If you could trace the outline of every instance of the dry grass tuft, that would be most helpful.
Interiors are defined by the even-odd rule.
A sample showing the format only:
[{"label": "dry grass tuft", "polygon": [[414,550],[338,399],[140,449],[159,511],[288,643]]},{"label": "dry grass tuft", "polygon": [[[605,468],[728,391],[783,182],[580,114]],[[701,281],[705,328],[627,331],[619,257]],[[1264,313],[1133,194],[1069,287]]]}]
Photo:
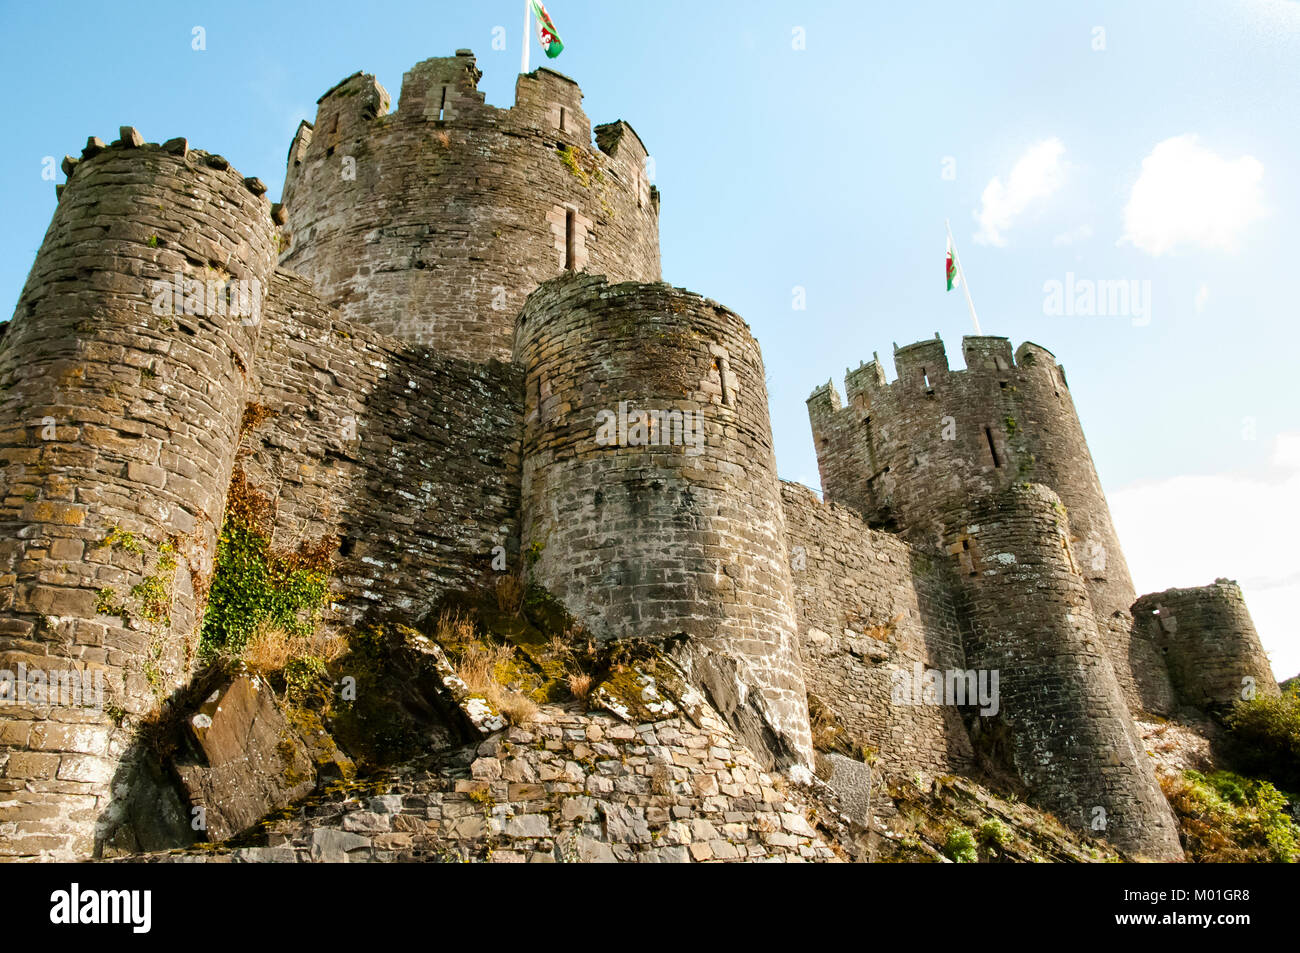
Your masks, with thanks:
[{"label": "dry grass tuft", "polygon": [[880,641],[888,641],[894,634],[898,626],[906,617],[904,613],[898,612],[891,617],[885,624],[866,628],[864,635]]},{"label": "dry grass tuft", "polygon": [[489,700],[495,708],[509,719],[514,725],[524,725],[532,721],[537,714],[538,706],[528,697],[520,693],[503,689],[499,695],[490,696]]},{"label": "dry grass tuft", "polygon": [[472,644],[460,659],[457,665],[459,675],[473,691],[484,693],[492,686],[500,686],[502,678],[502,669],[513,662],[515,651],[514,647],[502,645],[486,649]]},{"label": "dry grass tuft", "polygon": [[[507,717],[513,724],[521,725],[533,720],[539,707],[524,694],[508,687],[509,673],[515,662],[516,649],[512,646],[500,645],[486,649],[472,643],[456,663],[457,673],[473,693],[482,695],[498,711]],[[452,621],[457,626],[468,624],[472,630],[472,623],[461,617]],[[440,619],[440,632],[443,623]]]},{"label": "dry grass tuft", "polygon": [[347,639],[338,633],[318,632],[305,636],[292,634],[277,626],[265,622],[255,630],[245,647],[241,659],[247,669],[258,675],[268,676],[282,672],[292,659],[311,657],[328,663],[344,656],[349,650]]},{"label": "dry grass tuft", "polygon": [[452,610],[444,610],[439,617],[436,626],[435,640],[444,645],[458,645],[474,641],[478,637],[473,618],[461,612]]},{"label": "dry grass tuft", "polygon": [[594,679],[591,675],[580,672],[571,672],[568,677],[568,687],[571,694],[576,700],[585,701],[589,698],[594,686]]}]

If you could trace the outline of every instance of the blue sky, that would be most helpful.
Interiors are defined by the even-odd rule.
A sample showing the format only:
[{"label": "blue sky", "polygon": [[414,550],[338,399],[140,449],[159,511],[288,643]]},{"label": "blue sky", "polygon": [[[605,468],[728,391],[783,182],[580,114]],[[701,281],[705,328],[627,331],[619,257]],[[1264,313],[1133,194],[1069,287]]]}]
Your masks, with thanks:
[{"label": "blue sky", "polygon": [[[1300,347],[1294,237],[1300,201],[1300,5],[1283,0],[1081,3],[670,2],[643,4],[555,0],[548,6],[568,47],[554,66],[581,82],[592,121],[631,121],[652,153],[661,191],[664,279],[715,298],[747,317],[765,352],[781,475],[817,486],[817,469],[803,401],[814,387],[877,352],[942,333],[956,367],[970,320],[962,295],[942,291],[943,219],[950,218],[985,332],[1044,344],[1063,361],[1139,591],[1209,583],[1217,574],[1240,579],[1279,675],[1300,671],[1300,638],[1292,609],[1299,597],[1300,424],[1292,363]],[[9,91],[9,147],[0,154],[6,227],[0,235],[0,297],[11,310],[54,207],[54,184],[42,178],[43,157],[78,153],[88,134],[113,139],[120,124],[135,124],[151,142],[182,135],[280,190],[289,138],[323,91],[356,69],[374,73],[396,99],[403,71],[423,58],[469,47],[477,53],[489,102],[510,105],[519,61],[521,2],[407,2],[22,4],[1,0],[0,65]],[[1144,315],[1113,316],[1045,314],[1045,283],[1083,280],[1136,282],[1151,295]],[[206,50],[191,49],[195,26],[205,30]],[[507,49],[492,49],[497,26],[506,29]],[[796,286],[806,292],[806,311],[792,308]]]}]

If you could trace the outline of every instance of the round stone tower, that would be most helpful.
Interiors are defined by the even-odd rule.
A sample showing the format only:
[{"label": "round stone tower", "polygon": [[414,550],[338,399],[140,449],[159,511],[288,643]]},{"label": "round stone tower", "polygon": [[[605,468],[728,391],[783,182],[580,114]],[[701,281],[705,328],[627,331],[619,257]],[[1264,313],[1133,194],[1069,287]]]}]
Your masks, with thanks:
[{"label": "round stone tower", "polygon": [[1143,702],[1164,695],[1156,684],[1163,674],[1152,646],[1131,640],[1132,620],[1128,610],[1137,596],[1062,368],[1048,350],[1027,342],[1013,355],[1009,340],[1001,337],[964,337],[965,370],[950,371],[943,342],[937,338],[894,349],[897,380],[888,384],[878,360],[847,373],[847,407],[829,385],[818,389],[808,401],[825,498],[858,508],[872,523],[894,529],[921,545],[933,545],[943,533],[947,512],[972,500],[1020,482],[1042,483],[1056,492],[1069,513],[1072,551],[1084,577],[1094,613],[1125,697],[1135,710],[1161,706]]},{"label": "round stone tower", "polygon": [[759,347],[741,317],[710,301],[664,284],[608,284],[602,277],[576,276],[547,283],[531,296],[519,319],[515,358],[525,371],[525,421],[521,543],[536,556],[532,572],[598,637],[673,639],[692,674],[760,756],[779,766],[811,762],[811,743],[763,368]]},{"label": "round stone tower", "polygon": [[123,128],[120,140],[107,147],[92,138],[80,161],[64,160],[69,179],[0,349],[0,481],[0,671],[25,674],[9,686],[19,701],[0,709],[0,856],[69,859],[91,855],[97,827],[113,825],[112,798],[129,786],[123,765],[130,724],[154,708],[187,678],[239,432],[246,387],[274,256],[273,225],[261,182],[244,178],[219,156],[189,151],[184,140],[146,146],[134,129]]},{"label": "round stone tower", "polygon": [[988,677],[998,674],[997,711],[976,718],[971,736],[989,752],[1001,748],[1035,799],[1071,827],[1097,832],[1133,854],[1155,860],[1176,860],[1182,857],[1175,819],[1159,787],[1100,639],[1084,578],[1071,546],[1069,520],[1057,495],[1039,484],[1019,484],[974,501],[954,514],[945,541],[956,562],[970,613],[971,629],[965,642],[967,666]]},{"label": "round stone tower", "polygon": [[1141,597],[1132,608],[1139,630],[1145,630],[1164,655],[1177,704],[1218,711],[1229,708],[1237,701],[1259,694],[1278,696],[1278,685],[1238,584],[1222,578],[1210,586],[1190,589],[1174,589]]},{"label": "round stone tower", "polygon": [[405,74],[398,111],[388,115],[389,95],[370,75],[354,74],[321,97],[314,126],[303,122],[290,149],[284,194],[289,246],[281,263],[312,279],[320,297],[346,318],[394,336],[470,360],[510,359],[514,318],[535,286],[568,270],[604,273],[613,280],[659,281],[658,193],[646,177],[646,150],[630,126],[620,121],[594,129],[582,109],[582,92],[573,81],[546,68],[518,77],[515,106],[503,110],[485,104],[473,55],[461,50],[456,56],[426,60]]}]

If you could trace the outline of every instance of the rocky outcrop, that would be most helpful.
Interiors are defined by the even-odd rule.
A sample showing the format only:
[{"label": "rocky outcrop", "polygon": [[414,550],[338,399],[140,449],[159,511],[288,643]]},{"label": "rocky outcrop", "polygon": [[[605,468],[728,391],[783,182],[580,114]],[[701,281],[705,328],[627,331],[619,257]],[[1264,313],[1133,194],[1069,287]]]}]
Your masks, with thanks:
[{"label": "rocky outcrop", "polygon": [[176,764],[177,775],[194,811],[194,828],[212,841],[222,841],[243,832],[274,811],[284,808],[310,795],[321,778],[342,779],[351,775],[352,765],[319,727],[306,723],[292,724],[277,704],[273,693],[261,679],[241,676],[213,693],[186,722],[193,745],[194,762]]}]

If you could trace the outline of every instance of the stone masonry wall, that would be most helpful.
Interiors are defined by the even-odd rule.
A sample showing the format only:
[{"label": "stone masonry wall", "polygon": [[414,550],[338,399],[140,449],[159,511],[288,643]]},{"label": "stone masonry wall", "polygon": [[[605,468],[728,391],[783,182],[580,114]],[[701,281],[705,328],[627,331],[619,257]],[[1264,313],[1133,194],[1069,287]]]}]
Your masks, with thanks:
[{"label": "stone masonry wall", "polygon": [[659,281],[658,193],[645,178],[646,150],[630,126],[622,122],[596,128],[596,149],[578,85],[546,68],[518,77],[515,106],[503,110],[485,105],[473,54],[461,50],[456,56],[425,60],[405,74],[398,111],[387,115],[388,95],[372,76],[355,74],[321,97],[315,126],[302,125],[291,147],[283,199],[291,245],[280,262],[312,279],[324,303],[338,308],[345,319],[469,360],[510,359],[514,318],[535,286],[570,269],[605,274],[616,280]]},{"label": "stone masonry wall", "polygon": [[587,712],[547,705],[527,727],[512,727],[425,765],[418,765],[312,801],[292,816],[268,824],[264,846],[154,854],[140,859],[151,862],[362,863],[382,862],[635,863],[834,862],[841,858],[808,820],[813,803],[804,790],[769,774],[715,713],[702,706],[693,720],[678,713],[650,722],[627,724],[604,712]]},{"label": "stone masonry wall", "polygon": [[513,567],[517,556],[522,378],[513,366],[494,361],[479,364],[437,354],[351,324],[316,299],[307,280],[282,270],[275,274],[267,323],[257,361],[258,386],[251,398],[273,415],[251,435],[240,462],[252,484],[277,502],[275,546],[287,548],[331,536],[339,542],[332,588],[340,595],[333,617],[344,624],[390,615],[412,619],[430,610],[444,592],[472,587],[488,574],[494,546],[507,547]]},{"label": "stone masonry wall", "polygon": [[1210,586],[1190,589],[1174,589],[1141,597],[1132,608],[1139,630],[1147,631],[1166,659],[1175,696],[1180,705],[1212,710],[1225,709],[1253,692],[1275,696],[1280,692],[1238,584],[1222,578]]},{"label": "stone masonry wall", "polygon": [[894,350],[898,379],[888,384],[878,360],[863,365],[846,376],[847,407],[829,383],[815,391],[808,402],[825,498],[856,508],[874,525],[894,529],[925,548],[933,545],[942,533],[946,513],[953,507],[1018,482],[1033,481],[1053,488],[1069,511],[1075,557],[1085,575],[1095,617],[1127,701],[1136,711],[1160,694],[1158,684],[1165,676],[1150,645],[1134,644],[1129,609],[1136,595],[1061,367],[1050,352],[1034,344],[1024,343],[1014,356],[1005,337],[965,337],[962,344],[967,370],[951,372],[943,343],[937,338]]},{"label": "stone masonry wall", "polygon": [[971,767],[972,755],[966,727],[956,707],[896,703],[893,696],[897,672],[912,680],[915,664],[942,671],[966,668],[949,565],[917,551],[899,537],[870,529],[856,512],[837,504],[821,502],[810,489],[785,481],[782,494],[806,683],[809,693],[834,712],[849,732],[877,750],[882,770],[911,778],[918,770],[932,774],[958,773]]},{"label": "stone masonry wall", "polygon": [[1104,819],[1104,836],[1121,848],[1152,859],[1170,860],[1182,857],[1174,816],[1156,781],[1151,760],[1145,752],[1101,642],[1081,572],[1071,547],[1068,518],[1057,496],[1044,486],[1021,484],[976,501],[955,516],[946,540],[969,605],[972,630],[966,641],[966,662],[972,669],[999,672],[1000,708],[996,717],[978,719],[973,730],[976,744],[1008,758],[1036,801],[1074,828],[1085,830]]},{"label": "stone masonry wall", "polygon": [[[740,317],[710,301],[665,285],[607,284],[603,278],[581,276],[549,282],[532,295],[519,320],[515,357],[526,371],[522,545],[538,549],[534,574],[601,638],[688,636],[686,666],[756,751],[780,764],[811,763],[811,745],[762,361],[757,343]],[[638,411],[684,414],[685,430],[664,422],[647,434],[647,445],[632,431]],[[622,409],[629,437],[601,443],[601,413],[617,417]]]},{"label": "stone masonry wall", "polygon": [[[0,857],[81,858],[92,854],[98,821],[107,825],[116,809],[111,798],[130,769],[123,719],[145,715],[188,677],[202,590],[211,566],[273,255],[273,225],[261,182],[245,179],[218,156],[189,151],[183,139],[147,146],[135,130],[123,127],[121,139],[108,147],[92,138],[80,161],[65,159],[69,178],[0,350],[0,668],[102,674],[106,684],[102,708],[37,703],[0,707]],[[243,302],[217,301],[217,288],[246,287]]]}]

